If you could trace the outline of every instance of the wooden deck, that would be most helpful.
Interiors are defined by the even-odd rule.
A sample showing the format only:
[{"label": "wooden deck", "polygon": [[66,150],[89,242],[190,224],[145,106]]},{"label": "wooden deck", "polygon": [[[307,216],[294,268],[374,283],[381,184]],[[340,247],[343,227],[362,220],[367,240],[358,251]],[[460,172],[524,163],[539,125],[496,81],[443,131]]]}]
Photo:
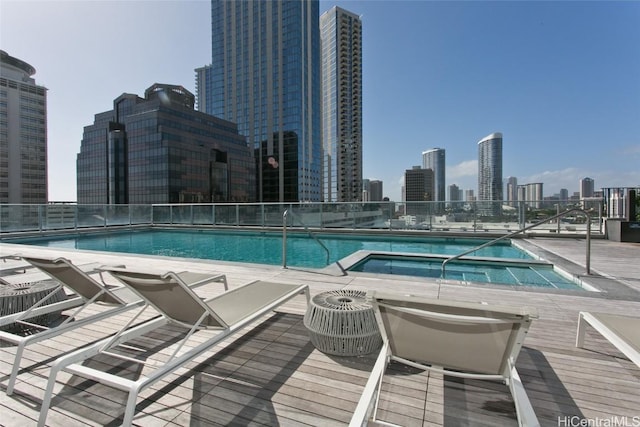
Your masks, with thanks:
[{"label": "wooden deck", "polygon": [[[585,241],[581,239],[537,238],[522,243],[529,249],[606,292],[566,291],[551,292],[504,287],[441,285],[433,280],[365,274],[337,275],[330,269],[324,272],[253,265],[66,251],[15,245],[0,245],[0,256],[18,252],[63,254],[77,263],[96,262],[145,266],[176,270],[213,271],[225,273],[232,288],[257,279],[309,284],[312,295],[330,289],[383,289],[447,299],[534,306],[541,317],[534,322],[516,365],[535,410],[543,426],[574,425],[580,420],[603,423],[626,418],[627,426],[640,424],[640,370],[597,333],[589,328],[583,350],[574,346],[578,312],[582,310],[640,315],[640,245],[594,239],[591,250],[591,275],[585,276]],[[306,305],[302,295],[240,333],[234,335],[188,365],[146,390],[138,399],[134,423],[145,426],[264,425],[305,425],[340,426],[348,423],[372,367],[375,355],[360,357],[331,357],[316,350],[308,339],[302,320]],[[449,378],[392,364],[384,380],[380,416],[385,421],[410,426],[516,426],[515,410],[507,387],[501,384]],[[125,314],[27,348],[13,396],[4,394],[16,347],[0,344],[0,426],[35,425],[51,363],[61,354],[114,332],[129,316]],[[64,373],[59,379],[47,422],[50,426],[119,425],[124,407],[125,393]],[[176,341],[177,330],[167,326],[136,342],[160,360],[168,355]],[[104,357],[89,362],[133,377],[139,373],[137,366]],[[209,331],[196,334],[196,340],[205,340]],[[222,292],[222,286],[212,285],[210,293]]]}]

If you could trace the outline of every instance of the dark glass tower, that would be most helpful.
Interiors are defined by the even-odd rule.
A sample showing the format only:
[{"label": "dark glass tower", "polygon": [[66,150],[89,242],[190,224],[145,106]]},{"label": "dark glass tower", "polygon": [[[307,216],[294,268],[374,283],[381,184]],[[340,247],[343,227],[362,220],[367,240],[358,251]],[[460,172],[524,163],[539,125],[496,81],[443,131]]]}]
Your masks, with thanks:
[{"label": "dark glass tower", "polygon": [[193,110],[195,96],[181,86],[155,84],[146,90],[144,99],[132,94],[124,94],[114,100],[114,110],[97,114],[93,124],[85,127],[80,152],[77,157],[77,200],[79,204],[130,204],[224,202],[249,202],[255,200],[255,167],[251,148],[247,146],[245,138],[238,134],[236,124]]},{"label": "dark glass tower", "polygon": [[267,202],[306,201],[320,201],[322,189],[321,92],[320,61],[319,1],[290,0],[258,1],[233,0],[212,0],[212,65],[197,69],[198,105],[200,110],[238,124],[239,132],[247,138],[254,151],[256,164],[258,201]]}]

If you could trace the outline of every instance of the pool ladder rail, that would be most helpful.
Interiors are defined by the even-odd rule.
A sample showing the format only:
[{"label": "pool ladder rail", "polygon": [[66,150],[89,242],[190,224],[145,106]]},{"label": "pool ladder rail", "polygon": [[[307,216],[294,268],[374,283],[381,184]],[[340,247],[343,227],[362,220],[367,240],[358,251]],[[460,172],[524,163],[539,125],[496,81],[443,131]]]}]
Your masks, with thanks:
[{"label": "pool ladder rail", "polygon": [[[282,256],[283,268],[287,269],[287,218],[290,213],[293,221],[294,216],[294,212],[286,209],[283,214],[283,227],[282,250]],[[330,254],[329,250],[324,243],[316,237],[305,223],[298,217],[297,220],[303,227],[310,237],[314,240],[322,247],[326,254],[326,265],[330,265]],[[343,268],[337,260],[336,263],[344,275],[348,274]]]},{"label": "pool ladder rail", "polygon": [[492,245],[502,240],[507,239],[513,236],[548,222],[554,219],[557,219],[573,212],[581,212],[586,218],[586,222],[587,226],[586,231],[586,274],[590,276],[590,226],[591,224],[588,212],[580,208],[572,208],[536,223],[500,237],[466,251],[457,255],[452,256],[444,260],[441,267],[441,279],[446,279],[446,265],[450,262],[481,249]]}]

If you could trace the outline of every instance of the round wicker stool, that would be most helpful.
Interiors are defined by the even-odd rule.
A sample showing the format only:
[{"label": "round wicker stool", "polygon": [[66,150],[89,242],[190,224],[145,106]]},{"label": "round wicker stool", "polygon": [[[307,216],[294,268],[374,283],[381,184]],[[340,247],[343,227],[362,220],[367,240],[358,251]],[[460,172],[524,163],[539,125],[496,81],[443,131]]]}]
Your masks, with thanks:
[{"label": "round wicker stool", "polygon": [[344,356],[353,356],[369,354],[381,346],[382,340],[375,318],[373,308],[365,301],[366,292],[354,290],[338,290],[320,293],[313,297],[304,317],[304,325],[308,329],[311,341],[318,350],[328,354]]},{"label": "round wicker stool", "polygon": [[[45,296],[52,292],[59,284],[53,280],[43,280],[43,281],[19,283],[20,284],[0,284],[0,316],[18,313],[27,310]],[[56,320],[60,317],[60,312],[54,312],[29,318],[28,322],[40,324],[47,324]],[[44,303],[44,305],[55,303],[66,299],[66,292],[61,288]],[[16,325],[2,327],[3,329],[11,332],[24,331],[29,330],[31,327],[25,325],[15,324]]]}]

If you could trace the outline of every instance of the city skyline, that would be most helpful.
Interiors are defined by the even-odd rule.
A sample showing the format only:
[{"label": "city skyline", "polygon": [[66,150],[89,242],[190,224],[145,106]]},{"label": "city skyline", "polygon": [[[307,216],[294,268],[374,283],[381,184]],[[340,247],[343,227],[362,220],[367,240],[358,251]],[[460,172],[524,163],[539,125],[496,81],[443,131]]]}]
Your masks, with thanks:
[{"label": "city skyline", "polygon": [[[562,187],[577,192],[580,178],[593,177],[597,188],[640,184],[640,85],[636,76],[640,74],[640,27],[640,4],[633,2],[473,2],[330,2],[320,1],[320,14],[336,5],[361,16],[363,28],[363,178],[384,181],[385,195],[399,202],[404,171],[420,161],[421,152],[435,146],[447,150],[447,185],[456,184],[461,190],[477,189],[477,140],[492,132],[504,133],[504,176],[513,176],[523,183],[543,182],[546,196],[558,193]],[[195,94],[195,69],[211,62],[210,1],[72,2],[0,1],[0,48],[36,67],[34,78],[48,90],[49,199],[54,200],[75,200],[75,158],[78,153],[84,125],[91,122],[94,112],[107,110],[117,93],[138,93],[155,83],[181,85]],[[119,22],[119,31],[113,33],[111,22]],[[128,72],[121,72],[123,62],[130,65]]]}]

